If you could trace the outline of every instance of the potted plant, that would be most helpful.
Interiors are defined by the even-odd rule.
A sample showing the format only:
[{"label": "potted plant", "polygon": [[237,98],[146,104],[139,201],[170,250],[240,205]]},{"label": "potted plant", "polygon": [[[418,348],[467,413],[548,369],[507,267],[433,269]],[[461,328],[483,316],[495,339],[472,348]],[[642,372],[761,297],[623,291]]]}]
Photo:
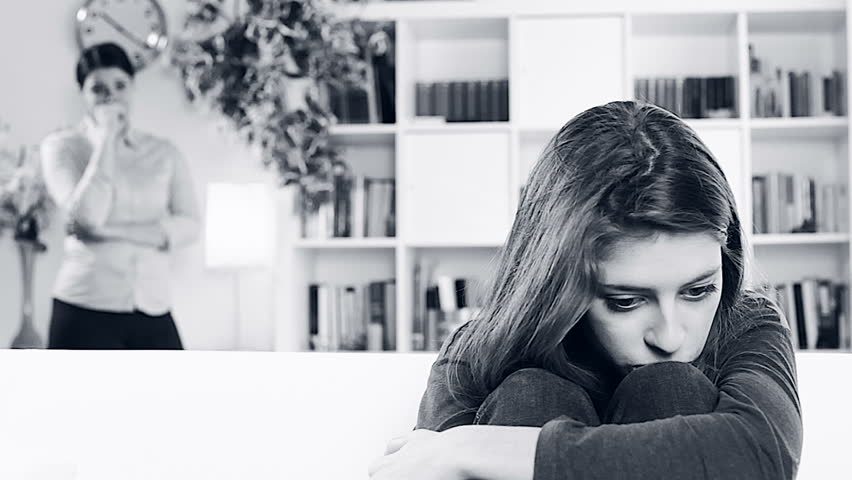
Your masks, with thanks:
[{"label": "potted plant", "polygon": [[179,69],[187,96],[191,101],[201,103],[224,116],[243,140],[259,149],[264,165],[275,169],[281,185],[298,185],[301,192],[299,206],[302,213],[315,211],[320,204],[329,200],[335,165],[341,161],[338,151],[329,144],[329,129],[336,119],[328,107],[326,91],[328,85],[363,85],[367,80],[367,62],[360,47],[358,20],[341,20],[332,15],[335,4],[351,2],[319,0],[237,0],[227,9],[223,0],[189,0],[190,9],[182,34],[172,43],[171,62]]}]

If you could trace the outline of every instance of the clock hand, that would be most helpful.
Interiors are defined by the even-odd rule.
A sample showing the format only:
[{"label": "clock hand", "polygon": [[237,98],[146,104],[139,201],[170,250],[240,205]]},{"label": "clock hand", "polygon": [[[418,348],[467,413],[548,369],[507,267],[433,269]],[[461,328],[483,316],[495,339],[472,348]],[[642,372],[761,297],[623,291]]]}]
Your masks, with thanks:
[{"label": "clock hand", "polygon": [[142,47],[146,49],[152,48],[145,42],[141,40],[137,37],[131,33],[109,15],[104,13],[98,12],[98,16],[102,18],[105,22],[109,24],[120,33],[133,42]]}]

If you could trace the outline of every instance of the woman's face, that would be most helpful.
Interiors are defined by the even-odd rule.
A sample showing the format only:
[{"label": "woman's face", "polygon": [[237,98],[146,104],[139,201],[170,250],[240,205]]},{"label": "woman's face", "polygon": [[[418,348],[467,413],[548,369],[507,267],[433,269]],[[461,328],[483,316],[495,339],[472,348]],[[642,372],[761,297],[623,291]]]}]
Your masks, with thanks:
[{"label": "woman's face", "polygon": [[586,316],[586,320],[596,342],[603,352],[624,375],[637,366],[664,361],[691,362],[699,356],[704,346],[721,298],[722,284],[721,249],[719,241],[709,234],[687,234],[673,235],[661,233],[657,236],[641,240],[626,240],[617,244],[610,258],[599,265],[600,279],[599,290]]},{"label": "woman's face", "polygon": [[97,106],[111,104],[118,104],[129,110],[133,84],[132,79],[126,72],[116,67],[97,68],[86,76],[81,91],[87,113],[92,113]]}]

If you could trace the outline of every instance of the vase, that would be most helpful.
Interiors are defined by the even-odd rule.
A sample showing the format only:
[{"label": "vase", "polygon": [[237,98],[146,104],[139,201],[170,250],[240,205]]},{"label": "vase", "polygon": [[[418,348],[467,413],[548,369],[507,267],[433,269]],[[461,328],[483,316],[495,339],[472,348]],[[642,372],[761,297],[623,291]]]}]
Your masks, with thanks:
[{"label": "vase", "polygon": [[27,240],[16,240],[20,259],[22,282],[21,326],[10,347],[14,349],[37,348],[42,348],[43,344],[33,325],[33,288],[35,256],[39,246],[34,242]]}]

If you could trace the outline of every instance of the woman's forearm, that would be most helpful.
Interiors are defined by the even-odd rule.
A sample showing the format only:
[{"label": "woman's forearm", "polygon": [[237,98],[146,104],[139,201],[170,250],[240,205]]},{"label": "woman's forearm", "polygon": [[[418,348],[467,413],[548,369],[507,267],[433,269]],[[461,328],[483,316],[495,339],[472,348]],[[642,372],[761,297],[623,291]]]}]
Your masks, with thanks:
[{"label": "woman's forearm", "polygon": [[92,227],[101,226],[105,222],[111,207],[113,194],[110,179],[113,175],[115,151],[115,142],[114,137],[108,137],[96,143],[83,174],[68,198],[68,210],[70,216]]},{"label": "woman's forearm", "polygon": [[167,241],[166,233],[160,224],[155,222],[143,223],[128,224],[110,225],[103,227],[100,232],[105,238],[125,241],[155,248],[165,248]]},{"label": "woman's forearm", "polygon": [[96,227],[91,227],[74,223],[69,226],[69,233],[85,241],[95,242],[112,241],[123,241],[153,248],[163,249],[167,248],[167,235],[161,224],[154,222],[126,224],[113,224]]}]

